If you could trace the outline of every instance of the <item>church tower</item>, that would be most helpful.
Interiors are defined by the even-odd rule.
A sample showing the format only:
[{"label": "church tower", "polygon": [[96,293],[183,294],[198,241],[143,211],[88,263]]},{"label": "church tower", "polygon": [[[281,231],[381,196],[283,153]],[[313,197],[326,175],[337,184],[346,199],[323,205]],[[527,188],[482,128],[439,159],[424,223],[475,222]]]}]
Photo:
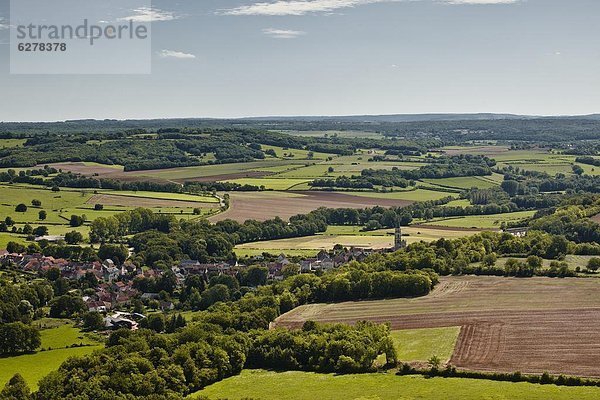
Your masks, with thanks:
[{"label": "church tower", "polygon": [[403,240],[402,236],[402,232],[400,224],[398,222],[398,225],[395,230],[394,241],[394,251],[399,250],[406,247],[407,244],[405,240]]}]

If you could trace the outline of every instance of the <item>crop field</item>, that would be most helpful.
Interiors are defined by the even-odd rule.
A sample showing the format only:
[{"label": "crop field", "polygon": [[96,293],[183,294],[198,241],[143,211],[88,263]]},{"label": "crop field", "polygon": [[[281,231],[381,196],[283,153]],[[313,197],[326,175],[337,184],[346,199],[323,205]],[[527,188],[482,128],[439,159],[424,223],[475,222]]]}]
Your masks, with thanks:
[{"label": "crop field", "polygon": [[509,149],[511,148],[505,146],[487,145],[475,145],[471,146],[447,146],[440,149],[448,155],[473,154],[471,155],[485,155],[491,158],[495,158],[512,151]]},{"label": "crop field", "polygon": [[600,395],[600,389],[593,387],[570,387],[524,383],[516,383],[454,378],[427,378],[420,376],[396,376],[390,373],[343,375],[309,373],[296,371],[278,372],[259,370],[244,370],[241,374],[214,384],[188,397],[199,398],[239,400],[251,398],[265,400],[312,400],[316,399],[329,400],[477,400],[485,399],[494,400],[588,400],[597,399]]},{"label": "crop field", "polygon": [[[11,357],[0,358],[0,387],[3,387],[15,373],[20,373],[28,383],[31,388],[35,390],[40,379],[52,371],[57,369],[66,359],[72,356],[80,356],[92,353],[94,351],[103,347],[103,345],[88,338],[82,335],[82,333],[69,322],[54,320],[42,320],[40,324],[54,327],[41,330],[42,343],[41,347],[43,351],[39,351],[35,353]],[[82,347],[71,347],[72,345],[85,345]]]},{"label": "crop field", "polygon": [[411,201],[411,202],[420,201],[436,200],[450,196],[454,197],[458,197],[457,193],[452,193],[440,191],[421,189],[415,190],[399,190],[392,192],[385,193],[371,192],[354,192],[351,194],[366,198],[370,198],[389,199]]},{"label": "crop field", "polygon": [[[313,236],[248,243],[236,246],[235,251],[238,256],[249,255],[258,255],[264,252],[275,254],[283,253],[290,256],[301,254],[311,256],[322,250],[331,250],[337,243],[347,247],[360,247],[378,249],[391,248],[394,243],[393,229],[385,229],[367,232],[361,232],[359,226],[330,226],[325,233]],[[402,231],[405,239],[408,243],[424,241],[429,242],[443,238],[449,239],[463,237],[475,234],[480,230],[438,228],[426,226],[403,227]]]},{"label": "crop field", "polygon": [[287,249],[300,250],[330,250],[337,244],[347,247],[361,247],[377,249],[382,249],[392,247],[394,241],[393,236],[368,236],[364,235],[360,236],[340,235],[315,235],[313,236],[257,242],[249,243],[236,246],[236,251],[239,249],[243,250],[247,249],[260,250],[264,251],[269,250],[281,252]]},{"label": "crop field", "polygon": [[418,298],[311,305],[302,306],[278,318],[276,326],[299,327],[306,320],[353,323],[359,320],[370,320],[381,323],[390,323],[393,329],[407,329],[461,326],[459,338],[450,363],[462,368],[491,371],[540,373],[546,371],[550,373],[600,377],[600,347],[596,340],[596,333],[600,327],[600,280],[579,278],[558,279],[544,278],[465,277],[445,277],[430,295]]},{"label": "crop field", "polygon": [[423,223],[424,226],[433,226],[457,228],[497,229],[499,229],[502,222],[512,222],[522,220],[531,217],[535,214],[535,211],[520,211],[511,213],[484,215],[479,215],[460,217],[446,218]]},{"label": "crop field", "polygon": [[237,192],[231,193],[231,208],[225,212],[211,218],[212,221],[231,219],[242,222],[248,219],[265,220],[278,216],[285,219],[298,214],[307,213],[321,207],[340,208],[362,208],[379,205],[388,207],[393,206],[401,206],[411,204],[411,200],[359,196],[357,192],[348,193],[334,192],[304,191],[285,191],[283,192]]},{"label": "crop field", "polygon": [[[238,256],[251,255],[258,255],[264,252],[275,254],[283,253],[289,256],[298,255],[313,256],[321,250],[331,250],[337,243],[345,247],[361,247],[377,249],[384,249],[394,246],[394,229],[383,229],[367,232],[361,232],[359,226],[330,226],[324,234],[288,239],[271,240],[242,244],[235,247],[235,252]],[[402,227],[403,238],[409,243],[422,242],[430,242],[441,238],[452,239],[473,235],[481,231],[478,230],[438,228],[426,226],[410,227]]]},{"label": "crop field", "polygon": [[353,138],[383,138],[383,135],[377,132],[360,131],[348,130],[341,131],[321,130],[316,131],[306,130],[299,131],[293,130],[278,130],[274,132],[286,133],[295,136],[318,137],[330,137]]},{"label": "crop field", "polygon": [[[49,166],[61,171],[75,173],[87,175],[100,174],[98,175],[112,174],[120,172],[123,172],[123,166],[117,165],[112,165],[102,164],[91,162],[65,162],[63,163],[59,163],[49,164]],[[44,166],[38,166],[38,168],[42,168]]]},{"label": "crop field", "polygon": [[228,182],[237,183],[242,185],[246,185],[263,186],[269,190],[274,190],[283,191],[288,190],[298,185],[303,184],[310,182],[310,179],[303,179],[281,178],[243,178],[237,179],[228,181]]},{"label": "crop field", "polygon": [[107,206],[134,207],[157,208],[169,207],[172,208],[183,208],[181,209],[198,207],[213,208],[218,208],[219,204],[214,201],[207,202],[195,201],[174,200],[150,197],[132,196],[128,196],[110,193],[112,194],[96,194],[89,198],[86,203],[91,205],[100,204]]},{"label": "crop field", "polygon": [[493,188],[499,186],[499,182],[493,180],[491,176],[474,176],[472,177],[456,177],[452,178],[432,179],[423,179],[422,181],[429,184],[437,186],[455,188],[460,189],[464,189],[468,190],[474,187],[481,189]]}]

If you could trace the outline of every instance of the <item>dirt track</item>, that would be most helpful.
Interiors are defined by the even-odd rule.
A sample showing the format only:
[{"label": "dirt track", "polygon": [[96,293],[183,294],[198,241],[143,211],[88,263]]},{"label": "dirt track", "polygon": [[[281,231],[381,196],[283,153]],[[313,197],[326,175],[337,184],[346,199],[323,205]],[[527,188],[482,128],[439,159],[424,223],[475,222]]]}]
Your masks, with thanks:
[{"label": "dirt track", "polygon": [[492,371],[540,373],[546,371],[553,373],[600,377],[600,342],[596,339],[600,328],[600,279],[556,279],[544,278],[522,279],[483,277],[450,277],[444,278],[438,288],[429,296],[421,298],[304,306],[284,315],[276,321],[276,325],[298,327],[307,319],[322,321],[350,323],[364,319],[382,323],[390,323],[393,329],[405,329],[454,326],[462,327],[451,363],[461,368]]}]

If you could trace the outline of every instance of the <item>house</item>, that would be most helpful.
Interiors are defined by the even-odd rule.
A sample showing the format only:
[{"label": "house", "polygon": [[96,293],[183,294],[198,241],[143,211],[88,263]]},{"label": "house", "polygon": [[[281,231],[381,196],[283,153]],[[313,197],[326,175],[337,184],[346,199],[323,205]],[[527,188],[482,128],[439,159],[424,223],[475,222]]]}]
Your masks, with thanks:
[{"label": "house", "polygon": [[508,233],[516,237],[522,237],[526,236],[529,230],[529,227],[519,227],[515,228],[508,228],[503,231],[506,233]]},{"label": "house", "polygon": [[139,327],[137,322],[131,319],[125,318],[118,315],[112,315],[104,318],[104,323],[106,328],[113,330],[115,330],[123,328],[133,330],[137,330]]},{"label": "house", "polygon": [[160,298],[159,294],[157,293],[144,293],[141,295],[141,299],[144,300],[156,300]]},{"label": "house", "polygon": [[88,306],[88,311],[93,312],[107,312],[110,307],[107,307],[105,302],[93,300],[89,299],[91,300],[85,301],[87,308]]},{"label": "house", "polygon": [[174,309],[175,307],[173,302],[169,301],[161,301],[159,302],[160,306],[160,309],[163,311],[169,311]]}]

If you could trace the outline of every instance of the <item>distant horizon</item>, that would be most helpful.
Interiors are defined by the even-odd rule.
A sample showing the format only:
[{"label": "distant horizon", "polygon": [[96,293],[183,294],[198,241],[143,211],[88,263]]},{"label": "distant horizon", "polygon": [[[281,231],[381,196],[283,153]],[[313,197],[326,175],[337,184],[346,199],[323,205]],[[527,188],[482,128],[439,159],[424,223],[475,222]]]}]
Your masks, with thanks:
[{"label": "distant horizon", "polygon": [[323,118],[332,119],[355,118],[365,117],[367,118],[403,116],[408,117],[441,116],[478,116],[482,115],[499,116],[510,116],[514,119],[525,118],[582,118],[594,116],[600,116],[600,111],[596,113],[574,114],[526,114],[506,112],[434,112],[412,113],[393,113],[371,114],[367,113],[347,114],[317,114],[263,115],[226,116],[222,117],[206,116],[193,116],[139,117],[124,118],[114,117],[86,117],[51,120],[0,120],[0,124],[21,123],[62,123],[82,121],[143,121],[166,120],[238,120],[261,119],[308,119],[312,118],[316,119]]},{"label": "distant horizon", "polygon": [[[144,75],[10,75],[10,25],[9,1],[0,1],[0,120],[13,122],[56,121],[79,119],[114,119],[118,120],[188,118],[235,119],[270,116],[290,117],[303,116],[393,115],[400,109],[405,114],[424,114],[436,109],[448,113],[477,113],[486,110],[511,110],[518,115],[539,116],[587,115],[598,110],[600,102],[600,52],[596,51],[600,28],[595,17],[600,11],[600,1],[582,0],[223,0],[183,1],[152,0],[152,8],[124,6],[111,9],[112,20],[152,21],[151,73]],[[122,56],[124,65],[131,65],[139,58],[128,59],[128,53]],[[99,53],[85,61],[105,61]],[[65,17],[75,11],[65,8]]]}]

